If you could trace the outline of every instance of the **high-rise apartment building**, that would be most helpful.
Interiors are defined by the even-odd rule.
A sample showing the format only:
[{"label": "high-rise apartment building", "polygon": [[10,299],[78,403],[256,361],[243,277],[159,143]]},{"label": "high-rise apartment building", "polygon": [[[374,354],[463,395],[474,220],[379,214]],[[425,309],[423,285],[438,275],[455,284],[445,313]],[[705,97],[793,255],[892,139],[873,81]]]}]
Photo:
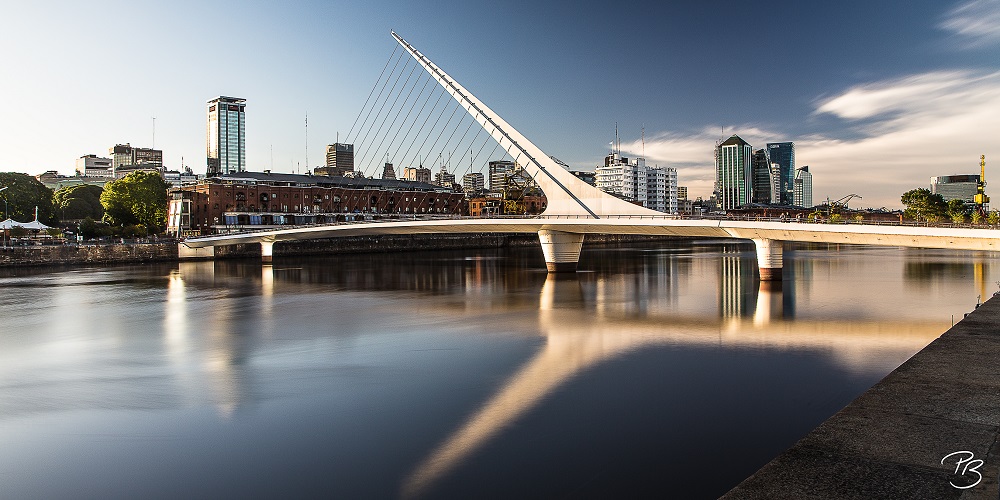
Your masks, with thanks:
[{"label": "high-rise apartment building", "polygon": [[463,175],[462,182],[463,191],[470,196],[485,190],[485,176],[480,172],[471,172]]},{"label": "high-rise apartment building", "polygon": [[516,166],[515,162],[506,160],[498,160],[488,162],[489,175],[488,184],[488,189],[494,192],[498,192],[506,189],[506,179],[514,173]]},{"label": "high-rise apartment building", "polygon": [[795,178],[793,182],[793,201],[794,205],[809,208],[813,208],[813,180],[808,165],[797,169]]},{"label": "high-rise apartment building", "polygon": [[354,172],[355,165],[354,144],[335,143],[326,146],[326,164],[325,175],[332,176],[346,176]]},{"label": "high-rise apartment building", "polygon": [[245,99],[221,96],[207,102],[207,125],[206,140],[207,174],[210,177],[246,171],[245,122]]},{"label": "high-rise apartment building", "polygon": [[731,210],[747,204],[751,202],[753,193],[751,164],[752,152],[752,146],[737,135],[734,135],[716,147],[716,187],[719,206],[722,210]]},{"label": "high-rise apartment building", "polygon": [[772,164],[778,164],[780,193],[777,197],[777,203],[784,204],[793,204],[793,181],[796,175],[795,160],[795,151],[793,142],[782,142],[780,143],[766,143],[767,154]]},{"label": "high-rise apartment building", "polygon": [[624,158],[617,151],[605,157],[605,164],[597,168],[595,174],[595,186],[608,193],[616,195],[650,209],[670,213],[677,213],[677,170],[669,167],[647,166],[644,158]]}]

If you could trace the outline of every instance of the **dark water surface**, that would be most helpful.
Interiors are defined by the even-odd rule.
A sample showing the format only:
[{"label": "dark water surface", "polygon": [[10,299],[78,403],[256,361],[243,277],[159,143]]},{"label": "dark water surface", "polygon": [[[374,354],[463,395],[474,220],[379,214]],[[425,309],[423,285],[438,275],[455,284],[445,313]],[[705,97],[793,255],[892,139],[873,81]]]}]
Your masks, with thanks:
[{"label": "dark water surface", "polygon": [[249,260],[63,270],[9,270],[0,275],[0,498],[440,497],[657,497],[714,498],[731,488],[891,371],[997,288],[998,261],[992,254],[871,247],[800,247],[785,254],[785,281],[773,287],[756,281],[752,246],[706,241],[583,250],[580,274],[559,280],[546,274],[539,248],[283,259],[268,267]]}]

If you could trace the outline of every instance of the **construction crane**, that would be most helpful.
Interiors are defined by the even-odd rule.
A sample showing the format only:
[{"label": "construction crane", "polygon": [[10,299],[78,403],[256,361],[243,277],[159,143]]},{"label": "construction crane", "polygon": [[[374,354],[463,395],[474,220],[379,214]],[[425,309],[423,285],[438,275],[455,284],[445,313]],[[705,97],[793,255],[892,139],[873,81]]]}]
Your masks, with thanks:
[{"label": "construction crane", "polygon": [[853,198],[864,199],[859,195],[853,193],[831,202],[828,197],[827,201],[828,211],[835,214],[834,209],[840,209],[838,208],[849,209],[848,204]]},{"label": "construction crane", "polygon": [[976,211],[983,216],[987,215],[989,198],[984,191],[986,183],[985,180],[985,155],[981,155],[981,174],[978,182],[977,183],[977,193],[974,197],[974,202],[976,206]]}]

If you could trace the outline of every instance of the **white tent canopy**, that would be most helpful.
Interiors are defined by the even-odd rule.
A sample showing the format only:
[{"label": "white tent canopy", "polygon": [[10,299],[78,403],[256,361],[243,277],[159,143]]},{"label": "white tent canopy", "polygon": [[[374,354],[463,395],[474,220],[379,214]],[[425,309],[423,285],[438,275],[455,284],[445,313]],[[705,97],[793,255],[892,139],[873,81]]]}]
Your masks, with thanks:
[{"label": "white tent canopy", "polygon": [[50,229],[50,227],[40,222],[36,218],[36,220],[26,223],[19,223],[20,226],[26,229],[33,230],[39,230]]},{"label": "white tent canopy", "polygon": [[26,223],[22,223],[9,219],[0,222],[0,230],[6,230],[15,227],[20,227],[31,230],[41,230],[47,229],[51,228],[36,220]]}]

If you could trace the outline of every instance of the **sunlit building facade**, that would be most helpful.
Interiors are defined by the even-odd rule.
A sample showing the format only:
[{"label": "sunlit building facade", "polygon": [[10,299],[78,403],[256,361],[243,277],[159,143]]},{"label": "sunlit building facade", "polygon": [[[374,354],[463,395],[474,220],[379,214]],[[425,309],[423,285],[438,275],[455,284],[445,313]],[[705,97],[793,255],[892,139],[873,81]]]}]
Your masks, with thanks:
[{"label": "sunlit building facade", "polygon": [[779,143],[767,143],[766,148],[769,159],[772,164],[778,164],[778,169],[779,175],[778,179],[779,193],[776,197],[778,203],[787,205],[793,203],[793,181],[796,175],[795,160],[795,150],[793,142],[781,142]]},{"label": "sunlit building facade", "polygon": [[808,165],[797,169],[793,187],[794,197],[794,205],[807,208],[813,207],[813,180]]},{"label": "sunlit building facade", "polygon": [[737,135],[734,135],[716,147],[716,182],[717,198],[719,206],[722,210],[731,210],[751,203],[753,193],[751,164],[752,156],[752,146]]},{"label": "sunlit building facade", "polygon": [[245,122],[245,99],[221,96],[207,102],[207,133],[206,138],[207,176],[211,177],[246,171]]}]

